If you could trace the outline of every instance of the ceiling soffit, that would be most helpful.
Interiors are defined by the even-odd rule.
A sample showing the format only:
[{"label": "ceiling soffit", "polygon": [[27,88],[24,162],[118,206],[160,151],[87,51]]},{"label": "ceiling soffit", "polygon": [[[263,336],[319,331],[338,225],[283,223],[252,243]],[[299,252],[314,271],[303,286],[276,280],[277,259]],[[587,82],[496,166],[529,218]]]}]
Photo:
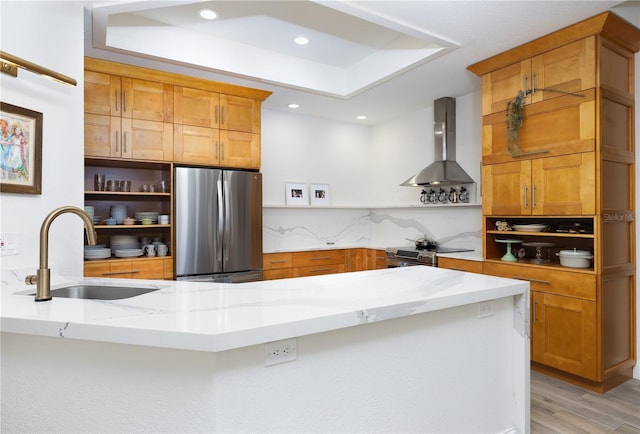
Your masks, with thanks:
[{"label": "ceiling soffit", "polygon": [[[198,2],[152,1],[121,3],[93,8],[93,45],[97,48],[146,56],[212,70],[223,73],[341,98],[348,98],[458,48],[459,44],[420,28],[374,13],[361,5],[332,1],[218,1]],[[217,20],[206,21],[197,16],[201,8],[212,8],[221,15]],[[293,38],[301,35],[310,39],[310,45],[300,47],[293,43]]]}]

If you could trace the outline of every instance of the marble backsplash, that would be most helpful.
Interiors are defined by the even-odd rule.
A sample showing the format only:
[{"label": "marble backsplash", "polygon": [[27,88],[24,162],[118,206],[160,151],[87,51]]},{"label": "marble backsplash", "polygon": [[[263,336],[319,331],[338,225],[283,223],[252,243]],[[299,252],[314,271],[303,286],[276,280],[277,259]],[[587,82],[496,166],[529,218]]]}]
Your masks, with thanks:
[{"label": "marble backsplash", "polygon": [[451,206],[447,207],[363,208],[266,207],[263,211],[263,249],[265,253],[316,249],[361,247],[380,248],[395,246],[412,245],[411,241],[425,236],[441,245],[468,248],[481,251],[481,208],[477,206]]}]

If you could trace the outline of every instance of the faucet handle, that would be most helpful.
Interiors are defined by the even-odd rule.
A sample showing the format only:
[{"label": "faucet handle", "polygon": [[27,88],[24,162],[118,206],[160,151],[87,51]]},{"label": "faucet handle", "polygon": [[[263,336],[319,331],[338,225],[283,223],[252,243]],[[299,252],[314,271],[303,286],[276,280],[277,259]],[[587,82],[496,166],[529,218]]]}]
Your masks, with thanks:
[{"label": "faucet handle", "polygon": [[29,285],[33,285],[37,284],[37,275],[27,275],[25,278],[25,284]]}]

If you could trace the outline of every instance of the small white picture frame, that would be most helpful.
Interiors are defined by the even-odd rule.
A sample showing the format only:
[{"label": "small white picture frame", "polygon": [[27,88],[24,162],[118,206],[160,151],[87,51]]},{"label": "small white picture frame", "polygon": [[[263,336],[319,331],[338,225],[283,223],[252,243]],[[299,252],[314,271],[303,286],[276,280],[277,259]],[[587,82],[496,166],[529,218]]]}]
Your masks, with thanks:
[{"label": "small white picture frame", "polygon": [[319,183],[310,183],[310,200],[312,206],[326,206],[330,204],[329,184]]},{"label": "small white picture frame", "polygon": [[286,182],[286,188],[285,193],[286,205],[307,206],[309,205],[307,183],[290,182]]}]

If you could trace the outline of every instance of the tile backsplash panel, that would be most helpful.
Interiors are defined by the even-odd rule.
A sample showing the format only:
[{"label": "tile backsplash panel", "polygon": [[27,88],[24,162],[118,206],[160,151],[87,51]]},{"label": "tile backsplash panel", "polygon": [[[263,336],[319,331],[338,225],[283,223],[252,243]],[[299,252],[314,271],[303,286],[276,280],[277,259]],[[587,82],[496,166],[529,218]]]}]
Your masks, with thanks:
[{"label": "tile backsplash panel", "polygon": [[265,253],[317,249],[363,247],[380,248],[395,246],[411,245],[413,240],[426,236],[442,245],[468,248],[481,250],[481,207],[468,207],[437,207],[377,208],[371,209],[353,208],[268,207],[263,210],[263,249]]}]

